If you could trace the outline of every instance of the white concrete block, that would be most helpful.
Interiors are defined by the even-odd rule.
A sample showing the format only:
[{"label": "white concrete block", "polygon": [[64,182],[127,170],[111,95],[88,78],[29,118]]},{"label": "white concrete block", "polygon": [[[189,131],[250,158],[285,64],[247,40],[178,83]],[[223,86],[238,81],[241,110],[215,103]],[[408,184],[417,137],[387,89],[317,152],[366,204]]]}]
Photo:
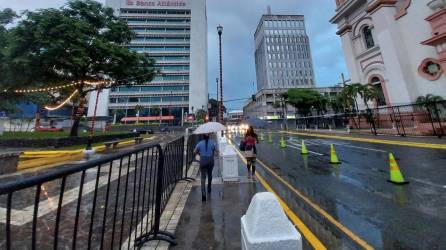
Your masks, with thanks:
[{"label": "white concrete block", "polygon": [[238,179],[239,176],[238,171],[238,162],[237,155],[235,151],[231,145],[227,145],[225,149],[226,150],[221,153],[221,155],[222,177],[224,181],[229,181],[233,180]]},{"label": "white concrete block", "polygon": [[265,192],[263,193],[259,193],[254,196],[246,213],[241,219],[242,247],[243,250],[270,250],[268,249],[286,250],[291,249],[296,250],[302,250],[302,238],[300,234],[288,219],[285,214],[278,200],[272,193]]}]

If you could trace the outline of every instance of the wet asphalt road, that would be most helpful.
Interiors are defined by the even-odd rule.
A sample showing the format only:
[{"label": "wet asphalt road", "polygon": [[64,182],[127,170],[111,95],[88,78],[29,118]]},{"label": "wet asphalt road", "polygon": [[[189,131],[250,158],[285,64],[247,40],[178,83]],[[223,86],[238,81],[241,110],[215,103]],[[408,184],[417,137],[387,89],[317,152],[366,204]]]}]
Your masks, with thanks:
[{"label": "wet asphalt road", "polygon": [[[285,136],[288,147],[284,149],[279,149],[279,135],[274,135],[272,144],[265,140],[258,145],[258,158],[282,178],[326,211],[344,226],[376,249],[446,249],[446,161],[446,150],[425,149],[405,146],[368,143],[300,136]],[[276,189],[295,211],[329,249],[361,248],[357,243],[345,235],[321,215],[307,206],[303,201],[284,186],[279,184],[277,178],[265,171],[260,171]],[[387,182],[389,175],[388,152],[394,154],[401,170],[410,185],[398,186]],[[334,144],[342,165],[333,165],[329,163],[330,143]],[[311,151],[307,157],[300,154],[301,139],[306,141],[307,148]],[[241,139],[235,138],[236,143]]]}]

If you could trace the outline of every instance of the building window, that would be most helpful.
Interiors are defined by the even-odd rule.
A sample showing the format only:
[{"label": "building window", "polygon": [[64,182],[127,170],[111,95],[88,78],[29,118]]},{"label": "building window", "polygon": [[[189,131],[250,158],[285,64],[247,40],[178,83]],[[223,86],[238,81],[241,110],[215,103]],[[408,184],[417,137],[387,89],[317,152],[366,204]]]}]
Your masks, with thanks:
[{"label": "building window", "polygon": [[378,108],[380,106],[385,106],[387,105],[384,94],[382,86],[382,83],[379,77],[373,77],[371,80],[371,84],[377,93],[377,98],[376,100]]},{"label": "building window", "polygon": [[372,30],[371,30],[370,26],[367,26],[363,28],[363,34],[367,50],[368,49],[373,48],[375,45],[374,39],[372,34]]}]

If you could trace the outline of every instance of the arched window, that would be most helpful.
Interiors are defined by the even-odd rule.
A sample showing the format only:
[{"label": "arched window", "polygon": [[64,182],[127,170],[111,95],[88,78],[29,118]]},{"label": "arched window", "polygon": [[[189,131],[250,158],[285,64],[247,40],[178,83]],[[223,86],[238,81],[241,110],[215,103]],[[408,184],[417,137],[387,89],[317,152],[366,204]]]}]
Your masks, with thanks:
[{"label": "arched window", "polygon": [[370,26],[367,26],[363,28],[363,33],[364,39],[366,46],[367,49],[373,48],[375,45],[374,39],[372,34],[372,30],[371,30]]},{"label": "arched window", "polygon": [[381,81],[379,77],[373,77],[371,80],[371,84],[376,91],[377,93],[377,98],[376,100],[378,108],[379,106],[383,106],[387,105],[384,94]]}]

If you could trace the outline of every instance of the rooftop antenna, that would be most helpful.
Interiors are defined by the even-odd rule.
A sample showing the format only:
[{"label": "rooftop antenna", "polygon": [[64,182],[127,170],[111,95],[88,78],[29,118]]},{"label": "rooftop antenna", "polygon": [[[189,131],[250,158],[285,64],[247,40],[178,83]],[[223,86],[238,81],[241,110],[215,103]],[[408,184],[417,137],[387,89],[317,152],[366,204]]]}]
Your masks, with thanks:
[{"label": "rooftop antenna", "polygon": [[271,6],[269,4],[267,7],[267,14],[270,15],[272,14],[271,10]]}]

